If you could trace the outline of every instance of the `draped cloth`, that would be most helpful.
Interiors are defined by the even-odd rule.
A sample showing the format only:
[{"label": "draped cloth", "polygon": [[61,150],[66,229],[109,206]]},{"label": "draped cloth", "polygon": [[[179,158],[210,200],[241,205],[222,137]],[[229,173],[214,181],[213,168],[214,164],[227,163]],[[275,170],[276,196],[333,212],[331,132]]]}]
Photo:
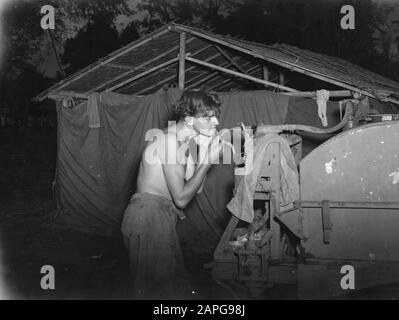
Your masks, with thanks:
[{"label": "draped cloth", "polygon": [[262,171],[263,160],[267,155],[269,145],[275,143],[279,143],[281,175],[280,206],[280,211],[286,209],[295,201],[299,199],[299,177],[294,157],[287,140],[277,134],[267,134],[256,138],[253,149],[253,157],[246,157],[254,163],[246,166],[253,168],[241,179],[234,196],[227,206],[230,212],[238,218],[247,222],[252,223],[254,216],[254,212],[253,205],[255,189]]},{"label": "draped cloth", "polygon": [[[180,97],[181,89],[170,89],[166,92],[160,92],[146,96],[131,96],[108,92],[93,95],[89,102],[90,106],[85,102],[71,109],[63,107],[61,101],[57,101],[58,125],[57,159],[55,185],[59,222],[85,232],[95,233],[101,235],[120,235],[120,226],[123,213],[135,188],[140,159],[146,143],[145,138],[147,131],[152,128],[165,128],[173,116],[173,105]],[[222,102],[219,129],[237,127],[241,122],[248,126],[267,124],[275,125],[287,123],[287,118],[293,123],[310,124],[319,122],[317,116],[317,106],[314,100],[307,99],[297,100],[286,96],[265,91],[251,91],[253,92],[219,93]],[[208,249],[214,247],[223,232],[225,224],[231,216],[226,207],[233,195],[234,179],[234,164],[214,165],[207,176],[203,192],[197,195],[185,210],[186,218],[177,226],[183,239],[190,239]],[[315,115],[310,120],[296,121],[300,116],[309,112]],[[302,100],[307,110],[298,110]],[[329,112],[333,110],[329,105]]]}]

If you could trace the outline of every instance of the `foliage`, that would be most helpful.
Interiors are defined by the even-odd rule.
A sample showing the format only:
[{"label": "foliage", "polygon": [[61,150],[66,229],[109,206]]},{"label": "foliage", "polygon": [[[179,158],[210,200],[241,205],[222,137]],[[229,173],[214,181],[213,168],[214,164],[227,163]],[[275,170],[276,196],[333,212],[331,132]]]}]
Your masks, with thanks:
[{"label": "foliage", "polygon": [[[9,3],[3,9],[2,15],[3,25],[3,36],[0,41],[3,49],[3,56],[2,71],[0,77],[0,88],[2,93],[0,97],[0,104],[6,101],[16,109],[22,109],[28,106],[27,102],[36,94],[45,89],[49,83],[40,67],[49,59],[54,57],[54,52],[48,30],[41,30],[40,21],[43,16],[40,12],[42,5],[52,5],[55,9],[55,29],[53,33],[56,49],[62,56],[62,63],[72,72],[92,62],[119,47],[119,35],[113,24],[116,17],[121,14],[130,15],[134,13],[127,5],[124,0],[98,0],[94,1],[64,0],[21,0]],[[61,78],[59,73],[53,83]],[[27,99],[19,98],[26,95]]]},{"label": "foliage", "polygon": [[[69,74],[89,64],[168,22],[174,21],[198,25],[222,34],[226,34],[262,43],[284,42],[306,49],[346,59],[399,81],[399,56],[398,52],[399,34],[399,21],[386,19],[399,4],[386,4],[371,0],[188,0],[141,0],[134,11],[129,5],[129,0],[20,0],[11,2],[3,10],[1,18],[3,22],[3,35],[0,44],[4,49],[2,69],[0,77],[0,102],[7,101],[21,105],[30,99],[21,99],[18,95],[30,97],[60,79],[60,73],[54,80],[46,79],[40,67],[54,54],[49,33],[40,28],[41,6],[45,4],[53,5],[56,9],[56,28],[53,33],[55,45],[61,56],[63,66]],[[348,4],[354,6],[356,11],[356,30],[344,30],[340,29],[341,7]],[[128,23],[123,30],[117,28],[116,21],[122,15]],[[391,31],[398,27],[397,34]]]},{"label": "foliage", "polygon": [[[309,50],[346,59],[360,65],[388,76],[395,77],[391,68],[396,61],[388,53],[393,51],[389,41],[390,30],[395,27],[399,28],[397,20],[387,24],[386,17],[394,8],[398,8],[399,4],[383,4],[370,0],[240,0],[232,0],[228,1],[220,0],[142,0],[137,9],[141,12],[147,13],[139,23],[145,32],[151,31],[170,21],[187,22],[195,22],[203,27],[210,28],[219,33],[230,35],[261,43],[272,43],[279,42],[291,44]],[[356,30],[343,30],[340,26],[340,21],[343,16],[339,10],[345,5],[352,5],[355,9]],[[376,50],[376,41],[383,41],[382,50]],[[376,30],[381,30],[382,35],[376,40],[374,36]]]}]

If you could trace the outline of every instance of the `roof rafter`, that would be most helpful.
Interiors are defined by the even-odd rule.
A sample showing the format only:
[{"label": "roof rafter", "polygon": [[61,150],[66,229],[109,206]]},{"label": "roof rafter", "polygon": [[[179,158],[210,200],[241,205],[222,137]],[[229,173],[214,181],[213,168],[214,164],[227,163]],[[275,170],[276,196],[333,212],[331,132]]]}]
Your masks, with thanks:
[{"label": "roof rafter", "polygon": [[[235,83],[236,77],[260,83],[266,86],[283,89],[288,87],[274,79],[270,81],[273,85],[263,82],[270,80],[259,75],[257,71],[248,71],[253,69],[252,65],[261,65],[267,63],[322,81],[321,86],[328,84],[340,87],[335,91],[330,91],[330,96],[343,94],[347,96],[354,91],[381,101],[399,104],[399,84],[394,81],[339,58],[326,55],[299,48],[286,44],[277,44],[269,45],[257,43],[218,34],[205,30],[172,22],[153,32],[112,53],[61,81],[37,96],[36,100],[41,101],[47,97],[59,97],[66,96],[83,97],[92,92],[112,89],[129,94],[151,93],[162,84],[176,78],[178,70],[170,59],[178,56],[178,48],[177,35],[187,34],[188,38],[186,43],[193,41],[191,52],[208,45],[213,48],[196,57],[188,52],[184,56],[186,62],[194,63],[185,71],[190,72],[201,72],[202,74],[191,74],[187,82],[187,87],[192,87],[208,81],[210,87],[214,89],[225,88],[230,81]],[[296,96],[314,96],[314,91],[289,94]],[[166,70],[155,76],[147,76],[160,69]],[[210,68],[212,72],[203,72],[204,68]],[[222,72],[230,75],[229,79],[223,76]],[[216,51],[219,55],[209,59]],[[245,85],[236,88],[244,90]],[[247,62],[253,63],[248,66]]]},{"label": "roof rafter", "polygon": [[[187,88],[191,88],[197,86],[202,83],[209,80],[210,79],[218,75],[219,73],[219,71],[214,71],[216,72],[213,72],[209,75],[201,79],[193,84],[188,85]],[[197,79],[201,77],[199,76],[196,77],[189,80],[192,81]],[[228,65],[229,64],[228,62],[220,66],[224,66],[223,67]],[[232,79],[228,79],[224,81],[232,81]],[[251,62],[247,62],[245,65],[249,64]]]},{"label": "roof rafter", "polygon": [[156,71],[172,64],[178,61],[180,59],[177,57],[169,60],[143,72],[137,75],[123,81],[111,87],[106,89],[105,91],[109,92],[124,86],[125,85],[135,80],[143,77],[148,74],[152,73]]},{"label": "roof rafter", "polygon": [[[151,86],[144,89],[143,89],[137,93],[138,95],[142,94],[159,86],[175,78],[176,78],[177,75],[175,75],[167,78]],[[220,56],[220,53],[218,53],[214,55],[204,60],[206,61],[210,61]],[[195,68],[195,66],[190,66],[192,67],[186,68],[186,72],[191,70]]]},{"label": "roof rafter", "polygon": [[[91,93],[104,87],[126,76],[135,71],[137,71],[146,66],[168,55],[179,49],[179,46],[177,45],[152,59],[148,60],[142,64],[136,67],[131,68],[131,70],[111,79],[92,89],[88,92],[86,93]],[[186,43],[190,43],[190,42],[194,41],[195,37],[193,37],[186,41]],[[136,79],[141,78],[140,76]],[[105,88],[106,90],[109,88]]]},{"label": "roof rafter", "polygon": [[[149,73],[148,71],[146,74],[141,73],[141,74],[135,76],[135,77],[128,79],[125,82],[127,83],[124,83],[120,86],[114,88],[110,88],[105,91],[111,91],[121,87],[122,86],[126,85],[126,84],[136,80],[140,78],[141,78]],[[209,45],[193,53],[191,53],[193,56],[201,53],[212,47],[213,46]],[[177,57],[175,62],[179,60],[179,57]],[[189,53],[186,55],[190,55],[191,54]],[[188,71],[188,70],[189,69],[185,70]],[[153,71],[155,71],[154,69]],[[173,77],[175,77],[174,75]]]},{"label": "roof rafter", "polygon": [[[290,71],[294,71],[341,87],[374,98],[379,98],[378,95],[372,94],[369,92],[338,80],[332,77],[329,77],[319,72],[304,68],[296,65],[287,61],[277,59],[242,47],[237,45],[200,32],[192,29],[192,28],[173,23],[169,25],[168,29],[178,32],[185,32],[207,40],[236,50],[247,54],[260,59],[265,60],[289,69]],[[399,101],[391,98],[386,98],[382,100],[384,100],[398,104],[399,104]]]},{"label": "roof rafter", "polygon": [[228,61],[242,73],[247,74],[241,67],[241,66],[236,63],[226,52],[219,47],[220,46],[215,45],[216,48]]},{"label": "roof rafter", "polygon": [[37,100],[41,101],[45,99],[49,92],[62,89],[72,82],[77,80],[83,77],[89,72],[91,72],[99,68],[121,56],[126,53],[154,39],[159,37],[168,32],[168,26],[165,26],[158,30],[126,46],[107,56],[98,62],[91,64],[85,68],[80,71],[80,74],[73,74],[50,88],[37,97]]},{"label": "roof rafter", "polygon": [[126,70],[134,71],[137,69],[134,67],[132,67],[128,65],[123,64],[111,63],[107,63],[107,67],[111,67],[112,68]]},{"label": "roof rafter", "polygon": [[[228,79],[210,88],[210,90],[216,90],[216,89],[221,87],[227,84],[227,83],[231,81],[231,79]],[[250,68],[251,69],[246,70],[247,75],[248,74],[254,70],[256,70],[256,68],[259,68],[259,65],[256,65]],[[248,63],[243,66],[244,67],[248,64],[250,63]]]},{"label": "roof rafter", "polygon": [[186,61],[187,60],[194,63],[217,70],[239,77],[250,80],[254,82],[255,82],[267,85],[280,89],[291,92],[297,92],[298,90],[289,87],[264,80],[244,74],[225,68],[199,60],[194,58],[188,57],[186,57]]}]

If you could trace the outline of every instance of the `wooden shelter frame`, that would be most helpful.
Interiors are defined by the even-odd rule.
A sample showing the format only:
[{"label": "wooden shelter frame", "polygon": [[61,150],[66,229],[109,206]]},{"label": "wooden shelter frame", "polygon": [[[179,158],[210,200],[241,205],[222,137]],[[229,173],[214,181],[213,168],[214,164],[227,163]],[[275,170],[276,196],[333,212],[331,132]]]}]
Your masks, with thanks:
[{"label": "wooden shelter frame", "polygon": [[[177,84],[180,89],[195,87],[222,73],[238,78],[257,83],[286,95],[298,97],[316,97],[316,91],[300,91],[287,85],[284,73],[280,72],[277,78],[270,79],[270,71],[268,63],[290,71],[296,72],[328,83],[343,89],[330,91],[330,97],[344,98],[351,97],[355,92],[369,97],[399,105],[399,101],[391,97],[380,98],[377,94],[343,82],[331,76],[327,76],[317,71],[299,66],[294,63],[266,55],[237,44],[187,26],[171,23],[158,30],[119,50],[82,70],[79,74],[73,74],[38,96],[37,100],[41,101],[45,98],[59,99],[63,97],[85,99],[93,92],[114,91],[122,88],[127,85],[159,70],[164,70],[177,62],[177,75],[167,77],[135,93],[139,95],[146,93],[177,78]],[[115,59],[169,32],[175,32],[179,34],[179,44],[134,67],[121,63],[116,63]],[[102,66],[123,70],[124,72],[113,77],[83,93],[76,92],[64,89],[70,84]],[[225,49],[256,58],[255,65],[247,69],[237,61],[241,59],[231,57]],[[187,66],[188,62],[214,71],[201,79],[200,75],[186,81],[186,72],[194,70],[193,66]],[[194,52],[188,52],[187,45],[196,39],[200,39],[211,44]],[[196,56],[211,47],[215,48],[217,53],[202,59]],[[263,77],[256,77],[249,73],[260,67]],[[212,64],[212,60],[221,57],[228,63]],[[225,80],[221,83],[212,85],[210,89],[215,90],[230,80]],[[176,51],[177,56],[164,62],[164,58],[172,54]],[[157,65],[147,68],[158,61],[162,62]],[[230,65],[234,70],[228,68]]]}]

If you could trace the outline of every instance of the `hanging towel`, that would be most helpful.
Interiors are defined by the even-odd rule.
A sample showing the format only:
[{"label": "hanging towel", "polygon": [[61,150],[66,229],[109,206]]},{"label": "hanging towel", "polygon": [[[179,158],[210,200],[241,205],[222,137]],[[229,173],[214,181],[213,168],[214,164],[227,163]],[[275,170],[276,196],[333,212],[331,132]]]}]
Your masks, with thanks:
[{"label": "hanging towel", "polygon": [[328,126],[327,116],[326,111],[327,113],[327,102],[329,99],[329,91],[322,89],[324,90],[320,90],[316,91],[317,100],[318,110],[318,114],[321,120],[322,120],[322,124],[324,127]]},{"label": "hanging towel", "polygon": [[100,119],[98,109],[98,101],[99,95],[97,92],[93,93],[88,96],[87,109],[88,116],[89,122],[89,128],[100,128]]},{"label": "hanging towel", "polygon": [[299,177],[294,157],[287,140],[277,134],[267,134],[257,137],[255,140],[253,152],[253,169],[248,174],[244,176],[237,187],[233,199],[228,203],[227,207],[230,212],[238,218],[247,222],[252,223],[254,217],[253,202],[253,197],[257,183],[261,170],[262,161],[266,154],[268,147],[271,143],[280,143],[280,163],[282,170],[281,178],[280,203],[280,210],[284,210],[291,206],[294,201],[299,200]]}]

